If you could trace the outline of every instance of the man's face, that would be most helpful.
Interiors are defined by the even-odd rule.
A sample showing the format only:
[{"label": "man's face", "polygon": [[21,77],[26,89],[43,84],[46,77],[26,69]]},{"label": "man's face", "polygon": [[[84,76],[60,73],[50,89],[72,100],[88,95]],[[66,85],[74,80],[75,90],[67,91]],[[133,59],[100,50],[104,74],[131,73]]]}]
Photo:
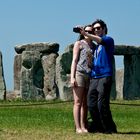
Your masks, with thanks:
[{"label": "man's face", "polygon": [[98,23],[96,23],[93,27],[94,34],[98,36],[102,36],[104,32],[100,24]]}]

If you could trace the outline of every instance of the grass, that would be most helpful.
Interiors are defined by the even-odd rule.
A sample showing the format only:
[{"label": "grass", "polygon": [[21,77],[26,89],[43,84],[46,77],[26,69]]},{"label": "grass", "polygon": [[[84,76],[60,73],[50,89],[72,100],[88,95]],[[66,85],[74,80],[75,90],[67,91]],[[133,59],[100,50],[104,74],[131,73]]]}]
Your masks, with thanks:
[{"label": "grass", "polygon": [[28,102],[18,101],[13,102],[1,101],[0,104],[0,140],[95,140],[93,139],[100,140],[139,140],[140,138],[140,99],[135,101],[111,101],[111,107],[113,118],[117,126],[118,132],[117,134],[110,134],[92,133],[79,135],[75,134],[74,130],[74,126],[72,110],[73,104],[72,102],[46,101],[38,102],[32,101]]}]

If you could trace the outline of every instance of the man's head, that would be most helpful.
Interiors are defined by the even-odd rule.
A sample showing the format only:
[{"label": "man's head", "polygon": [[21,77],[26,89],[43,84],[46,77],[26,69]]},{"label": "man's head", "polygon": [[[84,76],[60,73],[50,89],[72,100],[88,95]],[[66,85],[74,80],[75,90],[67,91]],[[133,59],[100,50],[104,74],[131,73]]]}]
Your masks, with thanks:
[{"label": "man's head", "polygon": [[101,36],[107,34],[107,30],[108,31],[106,23],[102,20],[100,19],[98,19],[92,23],[93,31],[95,35]]}]

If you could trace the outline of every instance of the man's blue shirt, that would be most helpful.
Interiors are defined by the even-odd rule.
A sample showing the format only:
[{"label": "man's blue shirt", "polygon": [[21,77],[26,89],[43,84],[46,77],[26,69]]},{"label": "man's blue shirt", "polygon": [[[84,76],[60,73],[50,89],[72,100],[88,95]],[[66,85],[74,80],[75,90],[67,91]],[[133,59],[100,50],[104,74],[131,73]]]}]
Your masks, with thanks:
[{"label": "man's blue shirt", "polygon": [[96,47],[95,52],[94,50],[93,66],[91,73],[91,77],[95,78],[99,78],[108,76],[112,76],[113,69],[112,64],[113,59],[114,47],[114,42],[113,38],[110,37],[105,35],[105,36],[102,37],[102,41],[100,45],[99,43]]}]

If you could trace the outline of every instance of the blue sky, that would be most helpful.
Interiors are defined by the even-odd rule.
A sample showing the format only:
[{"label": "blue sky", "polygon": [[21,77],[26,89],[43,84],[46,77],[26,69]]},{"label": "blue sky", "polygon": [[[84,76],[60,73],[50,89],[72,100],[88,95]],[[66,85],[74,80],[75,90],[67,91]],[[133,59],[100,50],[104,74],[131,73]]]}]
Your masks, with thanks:
[{"label": "blue sky", "polygon": [[[56,42],[60,44],[60,53],[62,53],[65,47],[70,44],[76,42],[78,35],[72,32],[72,28],[76,25],[85,25],[93,22],[95,19],[100,18],[104,20],[107,23],[109,30],[108,34],[114,38],[115,44],[120,45],[119,44],[140,46],[140,16],[139,18],[140,10],[140,0],[98,0],[100,1],[90,0],[59,0],[0,0],[0,51],[2,52],[3,58],[4,73],[7,89],[8,90],[13,90],[13,66],[15,53],[14,46],[28,43],[43,42]],[[121,57],[116,57],[117,67],[122,67]]]}]

